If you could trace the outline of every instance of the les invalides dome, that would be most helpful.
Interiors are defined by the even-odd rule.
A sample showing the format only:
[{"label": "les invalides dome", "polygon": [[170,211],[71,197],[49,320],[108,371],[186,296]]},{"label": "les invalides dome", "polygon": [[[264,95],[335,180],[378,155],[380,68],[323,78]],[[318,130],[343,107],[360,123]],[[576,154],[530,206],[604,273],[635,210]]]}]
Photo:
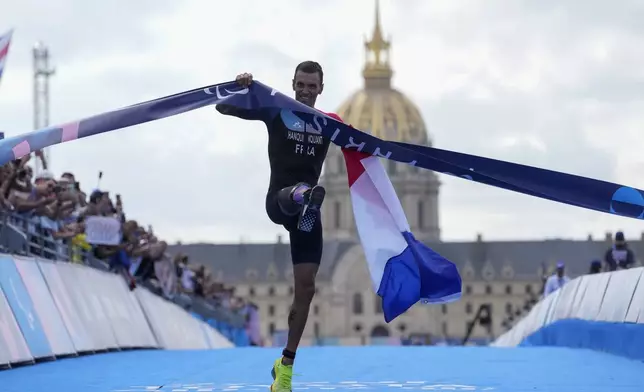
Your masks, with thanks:
[{"label": "les invalides dome", "polygon": [[[376,2],[375,24],[371,39],[364,43],[367,58],[362,72],[364,87],[345,100],[336,111],[344,121],[358,129],[383,139],[425,145],[431,145],[425,123],[417,106],[400,91],[392,87],[393,70],[390,63],[389,55],[391,43],[385,39],[381,28],[379,7]],[[383,159],[383,163],[402,203],[413,232],[417,238],[430,242],[440,242],[440,232],[438,214],[438,190],[440,185],[436,173],[426,170],[420,170],[412,166]],[[347,181],[345,164],[340,149],[332,144],[325,166],[322,181],[328,192],[323,214],[325,239],[337,239],[356,240],[356,233]]]}]

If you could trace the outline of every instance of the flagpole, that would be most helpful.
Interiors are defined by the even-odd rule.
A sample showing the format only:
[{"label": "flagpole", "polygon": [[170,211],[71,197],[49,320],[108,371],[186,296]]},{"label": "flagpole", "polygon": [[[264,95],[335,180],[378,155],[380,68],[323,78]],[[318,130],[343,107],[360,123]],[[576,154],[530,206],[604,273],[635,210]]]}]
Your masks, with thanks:
[{"label": "flagpole", "polygon": [[[33,126],[34,130],[43,129],[50,125],[49,120],[50,109],[49,108],[49,80],[51,76],[55,74],[55,68],[50,68],[49,61],[49,48],[39,41],[33,46],[33,76],[34,80],[33,103],[33,118],[34,122]],[[43,156],[48,168],[51,168],[51,160],[49,148],[43,149]],[[35,174],[40,173],[44,168],[39,158],[35,162]]]},{"label": "flagpole", "polygon": [[[6,47],[4,45],[0,45],[0,85],[2,82],[2,76],[6,67],[9,49],[10,49],[12,37],[14,31],[13,27],[6,32],[2,35],[0,35],[0,38],[6,38],[7,42]],[[6,50],[3,57],[2,53],[5,48]]]}]

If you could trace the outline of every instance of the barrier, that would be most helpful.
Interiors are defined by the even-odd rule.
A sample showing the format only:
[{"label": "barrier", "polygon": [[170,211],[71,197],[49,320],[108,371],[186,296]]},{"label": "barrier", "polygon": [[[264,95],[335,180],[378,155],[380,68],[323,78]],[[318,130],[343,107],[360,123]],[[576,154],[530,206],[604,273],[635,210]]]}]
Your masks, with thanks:
[{"label": "barrier", "polygon": [[560,346],[598,350],[639,360],[644,360],[644,278],[644,268],[631,269],[581,276],[567,283],[563,288],[552,293],[535,305],[532,310],[511,329],[495,340],[490,346],[503,347],[530,346]]},{"label": "barrier", "polygon": [[191,315],[179,306],[156,295],[144,288],[138,288],[131,292],[121,276],[81,265],[29,257],[22,257],[0,254],[0,367],[11,367],[16,365],[83,354],[130,349],[215,349],[233,347],[233,344],[208,324]]}]

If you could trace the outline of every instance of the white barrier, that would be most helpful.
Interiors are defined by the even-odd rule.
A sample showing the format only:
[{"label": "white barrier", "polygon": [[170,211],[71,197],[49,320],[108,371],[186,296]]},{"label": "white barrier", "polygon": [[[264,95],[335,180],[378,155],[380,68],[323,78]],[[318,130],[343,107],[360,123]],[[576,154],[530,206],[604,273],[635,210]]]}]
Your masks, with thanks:
[{"label": "white barrier", "polygon": [[503,347],[514,347],[519,345],[529,337],[543,328],[562,320],[581,320],[595,322],[629,324],[639,324],[644,327],[644,271],[643,267],[632,269],[581,276],[567,283],[563,288],[552,293],[537,303],[530,312],[511,329],[496,339],[490,346]]},{"label": "white barrier", "polygon": [[105,351],[138,348],[179,349],[213,349],[233,347],[232,343],[209,325],[197,319],[178,306],[140,287],[131,292],[122,277],[80,265],[0,254],[0,367],[9,367],[14,364],[34,362],[38,360]]}]

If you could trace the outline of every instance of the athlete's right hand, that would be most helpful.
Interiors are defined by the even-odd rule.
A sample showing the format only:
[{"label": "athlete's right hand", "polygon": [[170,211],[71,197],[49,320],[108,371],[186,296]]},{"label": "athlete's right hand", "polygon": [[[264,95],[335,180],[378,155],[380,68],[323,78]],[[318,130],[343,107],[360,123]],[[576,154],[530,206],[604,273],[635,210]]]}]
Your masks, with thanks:
[{"label": "athlete's right hand", "polygon": [[243,87],[249,87],[253,80],[253,78],[252,74],[248,73],[241,73],[243,74],[239,74],[236,78],[236,82],[242,86]]}]

